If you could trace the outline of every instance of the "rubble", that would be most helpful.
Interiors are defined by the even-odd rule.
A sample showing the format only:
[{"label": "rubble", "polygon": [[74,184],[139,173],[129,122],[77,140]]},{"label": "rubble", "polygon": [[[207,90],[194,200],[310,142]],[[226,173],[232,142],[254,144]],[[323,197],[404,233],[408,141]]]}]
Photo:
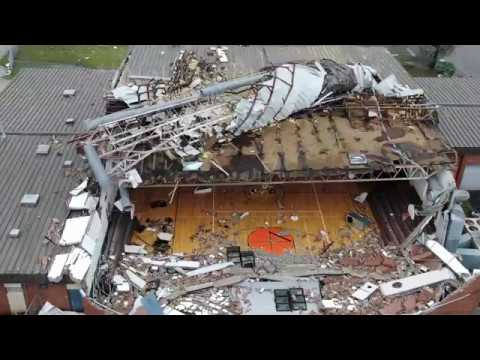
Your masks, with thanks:
[{"label": "rubble", "polygon": [[[381,80],[375,69],[361,64],[342,65],[327,59],[311,62],[293,62],[269,67],[254,75],[219,83],[225,79],[221,69],[231,60],[227,47],[213,47],[209,53],[216,61],[207,61],[191,51],[180,51],[172,66],[169,79],[149,79],[147,84],[131,84],[113,89],[111,96],[133,108],[86,122],[90,133],[76,141],[85,152],[102,191],[113,183],[120,190],[120,200],[110,202],[133,219],[131,239],[112,257],[101,255],[94,276],[92,295],[101,305],[117,313],[137,315],[208,314],[387,314],[412,313],[430,308],[470,277],[469,271],[437,241],[427,239],[422,247],[416,244],[440,207],[437,203],[410,211],[412,220],[416,216],[425,216],[402,245],[383,246],[369,216],[360,210],[370,194],[364,191],[353,198],[353,207],[344,213],[345,226],[338,227],[336,237],[343,246],[335,247],[327,228],[313,235],[316,243],[309,248],[310,255],[294,254],[293,229],[270,227],[270,223],[299,222],[303,214],[282,213],[275,219],[265,219],[265,228],[255,230],[268,233],[270,244],[272,234],[288,243],[278,256],[261,251],[248,240],[249,249],[242,251],[229,231],[234,224],[248,225],[254,214],[241,208],[231,216],[214,213],[212,227],[200,226],[192,238],[199,246],[189,254],[172,254],[176,234],[174,218],[143,219],[141,225],[127,191],[144,183],[173,187],[167,198],[151,200],[151,209],[171,206],[183,182],[192,181],[194,199],[204,200],[200,195],[212,193],[212,181],[216,176],[226,182],[243,179],[244,173],[231,164],[247,153],[256,163],[246,166],[253,176],[286,179],[285,153],[278,153],[279,170],[264,161],[264,138],[257,136],[261,130],[282,132],[281,123],[294,127],[302,149],[298,116],[320,109],[328,114],[330,126],[322,131],[330,131],[344,161],[345,173],[334,176],[335,180],[363,178],[387,173],[390,180],[399,174],[421,172],[422,180],[432,174],[416,163],[424,156],[434,158],[433,150],[423,148],[414,143],[392,141],[411,134],[409,127],[420,128],[426,139],[424,124],[432,119],[422,96],[424,91],[400,85],[393,75]],[[67,219],[60,238],[58,224],[53,222],[47,236],[52,242],[73,247],[69,253],[56,256],[48,274],[49,281],[60,282],[66,273],[75,282],[82,283],[91,265],[95,261],[101,221],[97,209],[99,197],[91,193],[87,178],[69,193],[68,210],[79,211]],[[330,104],[346,113],[344,120],[354,128],[379,131],[375,141],[383,144],[378,154],[356,149],[349,150],[337,131]],[[250,191],[249,197],[275,192],[278,209],[285,210],[284,196],[267,185]],[[299,168],[312,170],[305,161],[305,151],[299,150]],[[308,134],[318,135],[317,122],[308,120]],[[248,146],[236,146],[241,134],[251,136]],[[335,164],[335,174],[341,170],[341,164]],[[275,138],[281,148],[288,145]],[[102,160],[106,160],[110,166],[103,168]],[[393,211],[388,210],[387,216],[394,217]],[[324,180],[329,176],[323,173],[319,177]]]}]

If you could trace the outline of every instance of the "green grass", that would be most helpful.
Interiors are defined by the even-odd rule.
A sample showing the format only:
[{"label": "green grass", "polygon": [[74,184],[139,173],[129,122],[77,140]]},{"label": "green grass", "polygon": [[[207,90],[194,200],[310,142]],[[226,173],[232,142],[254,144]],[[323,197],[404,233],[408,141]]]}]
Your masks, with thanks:
[{"label": "green grass", "polygon": [[5,66],[8,62],[8,56],[6,55],[1,58],[0,59],[0,66]]},{"label": "green grass", "polygon": [[88,68],[101,69],[117,69],[126,55],[128,50],[128,45],[20,45],[16,60],[17,65],[28,64],[67,64],[83,66]]},{"label": "green grass", "polygon": [[[127,54],[128,50],[128,45],[20,45],[16,58],[15,66],[12,72],[6,79],[12,79],[23,67],[47,67],[59,65],[70,65],[96,69],[117,69]],[[7,57],[0,59],[0,64],[4,64],[8,61]]]}]

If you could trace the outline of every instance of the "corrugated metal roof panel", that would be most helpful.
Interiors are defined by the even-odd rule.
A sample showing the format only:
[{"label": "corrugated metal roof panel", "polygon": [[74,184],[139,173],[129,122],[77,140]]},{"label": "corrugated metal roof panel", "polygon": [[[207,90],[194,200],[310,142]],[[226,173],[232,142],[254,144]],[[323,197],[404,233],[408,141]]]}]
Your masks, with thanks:
[{"label": "corrugated metal roof panel", "polygon": [[[105,113],[105,107],[103,96],[109,89],[111,80],[114,74],[113,70],[95,70],[76,67],[56,67],[52,68],[30,68],[22,69],[14,79],[0,95],[0,120],[5,131],[13,133],[74,133],[83,132],[83,119],[94,118]],[[72,97],[66,97],[62,96],[64,89],[76,89],[76,94]],[[73,126],[65,123],[67,118],[75,118]]]},{"label": "corrugated metal roof panel", "polygon": [[325,58],[331,59],[339,63],[343,63],[346,62],[346,55],[345,51],[349,48],[346,46],[318,45],[307,46],[303,45],[282,45],[280,46],[277,45],[273,46],[263,46],[267,55],[267,60],[272,64],[279,64],[290,61],[310,61]]},{"label": "corrugated metal roof panel", "polygon": [[[214,47],[218,45],[137,45],[133,47],[130,63],[128,69],[128,76],[132,77],[139,76],[169,78],[171,74],[171,65],[179,54],[180,50],[187,50],[196,52],[201,57],[205,59],[209,59],[208,53],[211,47]],[[226,74],[228,78],[238,77],[255,72],[266,65],[263,52],[263,47],[254,45],[245,47],[237,45],[228,45],[227,55],[230,61],[225,64],[227,70]]]},{"label": "corrugated metal roof panel", "polygon": [[344,51],[347,55],[347,62],[359,62],[371,66],[376,69],[380,76],[380,77],[385,78],[391,74],[395,75],[400,84],[407,85],[412,88],[418,88],[418,85],[415,80],[405,69],[400,63],[386,48],[377,46],[368,47],[354,46],[350,46]]},{"label": "corrugated metal roof panel", "polygon": [[[0,140],[0,167],[5,175],[0,177],[0,195],[2,207],[0,209],[0,274],[39,274],[40,268],[39,256],[51,256],[62,251],[62,249],[43,242],[45,236],[51,221],[55,217],[63,221],[67,214],[66,202],[68,195],[68,191],[75,187],[81,180],[81,176],[65,176],[64,160],[74,160],[74,168],[82,165],[80,159],[75,157],[73,145],[65,145],[69,137],[57,136],[58,144],[51,146],[55,149],[47,155],[36,155],[35,151],[38,144],[52,143],[52,138],[48,136],[7,135],[6,139]],[[37,207],[26,207],[20,206],[21,197],[26,193],[35,193],[41,195]],[[21,232],[20,237],[15,239],[9,238],[8,233],[13,228],[18,228]],[[61,142],[61,155],[56,154],[59,148]]]},{"label": "corrugated metal roof panel", "polygon": [[[331,59],[339,63],[360,62],[375,67],[383,78],[393,73],[401,83],[413,87],[417,86],[415,81],[389,51],[383,47],[366,47],[342,45],[252,45],[245,47],[237,45],[229,45],[227,53],[230,61],[226,64],[228,77],[236,77],[255,72],[267,65],[276,64],[292,61],[308,61],[326,58]],[[136,45],[133,50],[129,66],[129,75],[154,76],[168,78],[170,74],[170,65],[175,59],[181,49],[192,50],[204,58],[208,58],[207,53],[212,45]]]},{"label": "corrugated metal roof panel", "polygon": [[[440,108],[439,113],[439,128],[452,147],[461,148],[476,148],[480,147],[480,106],[476,107],[463,107],[445,106]],[[428,99],[433,102],[439,104],[444,104],[471,105],[480,104],[480,79],[472,78],[416,78],[416,82],[423,88]]]}]

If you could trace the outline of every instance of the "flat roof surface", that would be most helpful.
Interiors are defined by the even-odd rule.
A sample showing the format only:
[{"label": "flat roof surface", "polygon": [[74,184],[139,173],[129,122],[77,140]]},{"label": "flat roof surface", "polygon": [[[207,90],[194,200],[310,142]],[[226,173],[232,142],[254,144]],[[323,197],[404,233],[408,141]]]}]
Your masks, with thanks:
[{"label": "flat roof surface", "polygon": [[[439,115],[439,129],[452,147],[459,148],[476,148],[480,147],[480,79],[470,78],[416,78],[417,83],[423,88],[428,99],[434,103],[443,104],[438,111]],[[448,104],[453,105],[461,105],[459,106],[448,106]]]}]

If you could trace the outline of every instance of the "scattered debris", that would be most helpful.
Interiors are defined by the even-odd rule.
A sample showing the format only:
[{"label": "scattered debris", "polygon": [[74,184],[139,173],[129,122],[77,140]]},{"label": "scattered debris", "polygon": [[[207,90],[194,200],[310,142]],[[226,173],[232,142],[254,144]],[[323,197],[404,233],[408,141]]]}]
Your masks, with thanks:
[{"label": "scattered debris", "polygon": [[380,284],[380,290],[384,296],[389,296],[402,294],[427,286],[433,285],[442,282],[450,280],[455,280],[456,278],[454,274],[451,270],[447,268],[442,269],[416,275],[415,275],[401,279],[395,280],[385,283]]},{"label": "scattered debris", "polygon": [[368,299],[378,288],[378,286],[369,282],[368,282],[363,285],[356,291],[352,294],[352,297],[362,301]]}]

